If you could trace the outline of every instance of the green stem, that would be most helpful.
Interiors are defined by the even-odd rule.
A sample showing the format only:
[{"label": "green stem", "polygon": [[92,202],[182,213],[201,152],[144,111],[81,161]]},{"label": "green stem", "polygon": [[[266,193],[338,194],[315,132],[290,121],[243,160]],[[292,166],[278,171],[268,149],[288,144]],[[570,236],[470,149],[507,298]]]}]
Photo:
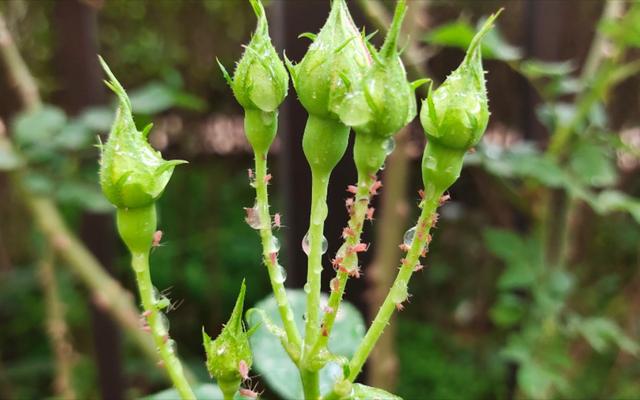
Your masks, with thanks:
[{"label": "green stem", "polygon": [[436,196],[432,196],[424,201],[422,211],[416,226],[416,232],[409,250],[390,291],[360,345],[356,351],[350,362],[350,373],[348,380],[352,382],[356,379],[373,348],[378,339],[387,325],[399,301],[403,301],[403,297],[406,292],[406,288],[422,253],[427,245],[427,239],[432,223],[434,214],[438,206],[441,193]]},{"label": "green stem", "polygon": [[303,384],[303,391],[305,400],[315,400],[320,398],[319,381],[319,376],[318,372],[301,369],[300,371],[302,384]]},{"label": "green stem", "polygon": [[162,361],[163,365],[173,384],[182,399],[195,399],[195,396],[185,376],[181,363],[177,357],[173,341],[169,337],[168,327],[164,323],[161,316],[162,312],[154,295],[149,265],[149,251],[143,252],[132,253],[132,266],[134,270],[141,300],[142,306],[146,315],[146,319],[158,352]]},{"label": "green stem", "polygon": [[347,237],[343,245],[336,255],[336,258],[343,258],[341,263],[342,269],[337,269],[336,276],[339,284],[335,287],[331,287],[331,292],[328,303],[328,310],[325,310],[322,323],[323,333],[316,342],[310,354],[317,354],[322,348],[326,347],[342,300],[349,275],[348,271],[354,271],[358,266],[358,258],[357,253],[348,251],[349,248],[359,243],[370,200],[370,189],[375,180],[375,177],[360,174],[358,179],[357,188],[353,209],[348,222],[348,227],[352,230],[353,234]]},{"label": "green stem", "polygon": [[254,185],[256,190],[256,205],[259,217],[261,223],[260,234],[262,245],[264,262],[267,267],[269,277],[280,315],[287,337],[289,344],[299,349],[301,345],[301,339],[295,323],[293,313],[287,297],[283,279],[277,259],[271,256],[272,252],[273,234],[271,226],[271,216],[269,210],[269,205],[267,183],[265,179],[267,168],[267,153],[261,153],[255,152],[255,181]]}]

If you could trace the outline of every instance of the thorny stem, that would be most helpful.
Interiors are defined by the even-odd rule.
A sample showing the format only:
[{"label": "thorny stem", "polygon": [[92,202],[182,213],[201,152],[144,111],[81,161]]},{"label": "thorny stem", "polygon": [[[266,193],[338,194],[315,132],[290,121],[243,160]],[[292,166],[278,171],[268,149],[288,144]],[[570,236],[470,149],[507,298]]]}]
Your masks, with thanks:
[{"label": "thorny stem", "polygon": [[[133,339],[147,357],[153,360],[156,356],[153,345],[146,335],[138,328],[138,314],[130,293],[106,273],[104,268],[82,243],[69,229],[54,202],[49,198],[34,195],[22,186],[21,171],[12,174],[12,184],[23,197],[27,207],[40,231],[44,234],[51,246],[75,275],[92,293],[97,304],[111,314],[114,318]],[[26,110],[36,110],[41,104],[37,86],[8,31],[3,17],[0,12],[0,53],[9,81],[13,83]],[[7,140],[7,145],[11,148],[11,143]]]},{"label": "thorny stem", "polygon": [[287,297],[283,279],[277,259],[277,251],[274,252],[271,248],[273,240],[273,234],[271,224],[271,216],[269,210],[269,205],[267,185],[267,153],[261,154],[255,151],[255,179],[254,184],[256,192],[256,207],[259,214],[259,218],[261,226],[259,230],[262,244],[264,262],[267,267],[269,277],[280,315],[287,336],[288,342],[296,348],[299,349],[301,345],[301,339],[296,325],[295,324],[292,310]]},{"label": "thorny stem", "polygon": [[[322,260],[322,251],[324,223],[327,213],[327,207],[326,200],[329,180],[328,176],[312,173],[312,184],[310,221],[308,235],[309,247],[307,277],[309,288],[307,299],[305,337],[303,356],[305,361],[313,357],[313,345],[320,335],[320,303]],[[301,373],[305,394],[305,399],[315,399],[319,398],[318,372],[305,370],[304,364]]]},{"label": "thorny stem", "polygon": [[408,252],[400,267],[399,272],[385,300],[361,343],[355,352],[350,362],[350,373],[348,380],[352,382],[356,379],[379,337],[383,332],[397,306],[399,301],[402,302],[403,295],[406,291],[406,287],[412,275],[427,244],[429,232],[435,220],[435,212],[439,204],[441,192],[438,195],[431,198],[427,198],[422,205],[422,211],[416,226],[416,232]]},{"label": "thorny stem", "polygon": [[54,266],[55,258],[54,253],[50,246],[46,245],[43,257],[39,263],[39,276],[41,285],[44,293],[47,319],[47,330],[52,349],[54,353],[56,365],[56,377],[54,383],[55,393],[62,398],[72,400],[77,398],[72,382],[72,373],[74,353],[68,337],[68,328],[64,318],[64,307],[60,297],[55,276]]},{"label": "thorny stem", "polygon": [[370,200],[370,191],[372,186],[375,181],[375,176],[359,176],[357,186],[357,191],[354,202],[350,211],[350,216],[345,234],[345,242],[337,253],[334,261],[336,264],[336,276],[332,282],[331,293],[327,305],[327,309],[324,310],[324,317],[321,326],[321,334],[319,338],[312,349],[311,354],[315,354],[327,345],[344,293],[347,281],[350,273],[358,277],[358,256],[356,252],[349,250],[359,243]]},{"label": "thorny stem", "polygon": [[173,341],[169,336],[168,328],[162,320],[162,309],[158,304],[158,300],[155,296],[150,273],[149,262],[149,252],[142,253],[132,253],[132,264],[135,274],[145,318],[156,346],[159,355],[162,360],[160,366],[166,370],[179,394],[182,399],[195,399],[195,396],[186,378],[181,364],[176,355],[175,345]]}]

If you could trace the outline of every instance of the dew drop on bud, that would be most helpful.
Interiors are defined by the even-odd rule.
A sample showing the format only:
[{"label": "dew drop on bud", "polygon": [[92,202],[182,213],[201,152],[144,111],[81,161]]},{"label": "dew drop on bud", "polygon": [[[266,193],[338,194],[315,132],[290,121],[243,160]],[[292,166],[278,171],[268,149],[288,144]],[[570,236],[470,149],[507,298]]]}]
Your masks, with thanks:
[{"label": "dew drop on bud", "polygon": [[399,281],[396,288],[392,289],[392,301],[397,304],[398,304],[402,303],[408,299],[408,289],[407,282],[403,280]]},{"label": "dew drop on bud", "polygon": [[284,267],[280,265],[278,265],[276,273],[274,279],[276,283],[281,283],[285,282],[287,275],[286,271]]},{"label": "dew drop on bud", "polygon": [[305,293],[309,294],[311,292],[311,288],[309,283],[305,283],[304,287],[303,288]]},{"label": "dew drop on bud", "polygon": [[280,243],[277,237],[273,236],[272,235],[269,249],[269,253],[277,253],[280,249]]},{"label": "dew drop on bud", "polygon": [[383,141],[383,148],[386,154],[387,155],[391,154],[395,148],[395,141],[393,137],[389,137],[384,143]]},{"label": "dew drop on bud", "polygon": [[405,232],[403,239],[403,241],[404,245],[408,246],[412,246],[411,245],[415,236],[416,231],[416,227],[414,226]]}]

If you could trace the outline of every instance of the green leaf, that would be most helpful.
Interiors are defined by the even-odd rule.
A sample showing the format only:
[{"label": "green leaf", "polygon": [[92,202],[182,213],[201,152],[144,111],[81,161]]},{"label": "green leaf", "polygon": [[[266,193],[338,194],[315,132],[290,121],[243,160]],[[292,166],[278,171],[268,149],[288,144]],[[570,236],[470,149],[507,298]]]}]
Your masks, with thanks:
[{"label": "green leaf", "polygon": [[[223,400],[223,393],[217,385],[213,384],[203,384],[193,387],[193,390],[197,400]],[[176,389],[167,389],[157,393],[145,397],[145,400],[173,400],[180,399],[180,396]],[[235,399],[241,399],[245,398],[236,393]]]},{"label": "green leaf", "polygon": [[[251,328],[259,324],[257,329],[250,339],[254,360],[254,366],[257,371],[271,388],[283,398],[293,400],[303,398],[303,393],[297,369],[283,348],[278,337],[274,336],[262,323],[262,319],[258,313],[249,313],[248,322]],[[358,310],[350,303],[342,302],[329,342],[329,348],[332,353],[350,358],[364,336],[365,328],[364,320]],[[306,309],[306,300],[307,294],[301,290],[287,290],[287,295],[293,310],[296,324],[300,332],[304,332],[304,324],[303,315]],[[322,394],[331,390],[336,379],[342,377],[342,367],[331,361],[320,372],[320,385]],[[263,310],[276,325],[282,326],[275,298],[271,295],[256,304],[255,308]],[[322,294],[321,304],[326,304],[327,296]]]},{"label": "green leaf", "polygon": [[386,391],[381,389],[360,384],[354,384],[352,395],[348,398],[351,400],[368,400],[372,399],[381,400],[402,400],[402,398]]},{"label": "green leaf", "polygon": [[506,328],[513,326],[522,320],[526,312],[526,305],[524,301],[517,296],[510,293],[505,293],[500,295],[497,302],[492,307],[489,312],[492,321],[499,327]]},{"label": "green leaf", "polygon": [[[471,25],[464,21],[457,21],[447,24],[441,25],[431,31],[425,36],[424,40],[431,44],[441,46],[454,47],[463,50],[467,49],[476,33],[476,30]],[[513,61],[521,58],[521,50],[518,48],[509,44],[502,36],[496,26],[491,31],[487,32],[481,45],[482,51],[482,57],[488,59],[495,59],[505,61]],[[484,18],[478,21],[478,26],[482,26],[485,20]]]},{"label": "green leaf", "polygon": [[526,247],[523,239],[519,235],[507,230],[489,228],[484,231],[484,240],[488,250],[501,259],[506,262],[516,262],[524,256],[526,252]]},{"label": "green leaf", "polygon": [[59,130],[59,131],[53,138],[52,144],[55,148],[65,150],[80,150],[88,147],[92,145],[94,141],[94,135],[90,128],[80,121],[74,121],[67,124]]},{"label": "green leaf", "polygon": [[114,119],[114,112],[112,108],[103,106],[88,107],[76,118],[90,129],[101,133],[109,131]]},{"label": "green leaf", "polygon": [[4,138],[0,136],[0,171],[7,171],[12,170],[18,168],[23,164],[23,160],[14,152],[8,141],[4,140]]},{"label": "green leaf", "polygon": [[150,115],[162,112],[174,107],[178,107],[198,111],[204,109],[205,103],[199,98],[182,91],[173,88],[161,82],[151,82],[143,87],[131,92],[129,96],[132,106],[133,112]]},{"label": "green leaf", "polygon": [[572,151],[569,165],[575,177],[583,184],[596,187],[609,186],[614,185],[617,179],[617,175],[613,160],[604,147],[584,141],[575,146]]},{"label": "green leaf", "polygon": [[56,193],[56,198],[62,203],[78,206],[86,210],[99,213],[109,212],[115,209],[105,198],[97,184],[89,184],[71,180],[64,180],[57,186]]},{"label": "green leaf", "polygon": [[521,73],[528,77],[530,79],[536,79],[546,77],[550,77],[554,78],[565,77],[574,71],[575,71],[576,67],[573,61],[553,62],[549,62],[533,59],[526,60],[521,63],[519,68]]},{"label": "green leaf", "polygon": [[574,317],[570,322],[570,327],[575,331],[582,335],[597,352],[604,352],[610,349],[611,345],[614,345],[626,352],[633,355],[638,355],[640,351],[640,347],[638,343],[629,338],[615,322],[610,319],[601,317],[592,317],[588,318]]},{"label": "green leaf", "polygon": [[55,106],[45,105],[37,109],[24,113],[18,115],[13,122],[12,127],[15,141],[19,146],[40,145],[48,144],[53,138],[56,133],[66,124],[67,118],[64,112]]},{"label": "green leaf", "polygon": [[617,211],[629,212],[633,216],[637,223],[640,223],[640,200],[630,196],[622,192],[614,190],[607,190],[602,192],[595,198],[589,198],[585,199],[594,209],[594,210],[600,214],[605,214]]}]

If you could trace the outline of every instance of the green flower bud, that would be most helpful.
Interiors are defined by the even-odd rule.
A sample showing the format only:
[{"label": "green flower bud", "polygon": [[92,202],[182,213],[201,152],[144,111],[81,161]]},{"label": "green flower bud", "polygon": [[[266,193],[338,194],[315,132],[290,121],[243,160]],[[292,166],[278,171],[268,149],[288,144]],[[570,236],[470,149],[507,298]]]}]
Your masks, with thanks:
[{"label": "green flower bud", "polygon": [[101,145],[100,182],[105,197],[119,209],[138,208],[152,205],[162,193],[171,177],[175,166],[187,162],[182,160],[164,160],[159,152],[153,149],[147,141],[150,125],[142,132],[138,131],[133,120],[130,101],[125,91],[110,70],[104,60],[99,58],[103,68],[110,79],[106,84],[115,92],[119,99],[119,106],[113,126],[106,144]]},{"label": "green flower bud", "polygon": [[369,46],[374,63],[351,93],[347,97],[339,113],[341,121],[353,127],[356,133],[356,140],[354,150],[354,157],[359,174],[367,176],[376,173],[381,167],[389,152],[388,139],[413,120],[416,114],[415,89],[427,80],[422,80],[412,84],[407,81],[406,72],[397,49],[397,42],[401,27],[407,8],[405,0],[401,0],[397,4],[392,24],[380,52]]},{"label": "green flower bud", "polygon": [[288,62],[294,85],[300,101],[308,113],[324,118],[336,119],[343,102],[350,90],[350,86],[359,82],[371,63],[371,57],[363,39],[352,19],[344,0],[333,0],[329,16],[325,24],[317,36],[308,35],[313,41],[301,62],[295,66]]},{"label": "green flower bud", "polygon": [[499,13],[489,18],[478,33],[474,37],[460,66],[448,76],[444,83],[435,91],[430,90],[428,97],[423,103],[420,118],[428,140],[449,148],[466,151],[476,145],[485,132],[489,117],[488,102],[481,56],[481,39],[488,32]]},{"label": "green flower bud", "polygon": [[422,162],[422,172],[426,197],[436,196],[448,189],[459,177],[465,153],[479,142],[486,129],[489,117],[488,103],[481,57],[481,39],[490,30],[500,11],[490,17],[473,39],[461,64],[436,91],[430,90],[421,110],[420,119],[428,139]]},{"label": "green flower bud", "polygon": [[232,79],[221,64],[219,64],[227,81],[231,87],[238,102],[247,110],[259,110],[270,113],[276,111],[287,95],[288,87],[288,75],[285,67],[272,44],[270,39],[265,11],[260,0],[249,0],[257,17],[257,27],[248,46],[245,46],[245,51],[237,66]]},{"label": "green flower bud", "polygon": [[206,366],[211,376],[215,378],[226,398],[228,394],[232,398],[250,368],[252,363],[252,356],[249,341],[252,331],[247,332],[242,319],[246,287],[243,280],[237,300],[230,318],[217,338],[213,340],[203,331],[203,342],[207,358]]}]

